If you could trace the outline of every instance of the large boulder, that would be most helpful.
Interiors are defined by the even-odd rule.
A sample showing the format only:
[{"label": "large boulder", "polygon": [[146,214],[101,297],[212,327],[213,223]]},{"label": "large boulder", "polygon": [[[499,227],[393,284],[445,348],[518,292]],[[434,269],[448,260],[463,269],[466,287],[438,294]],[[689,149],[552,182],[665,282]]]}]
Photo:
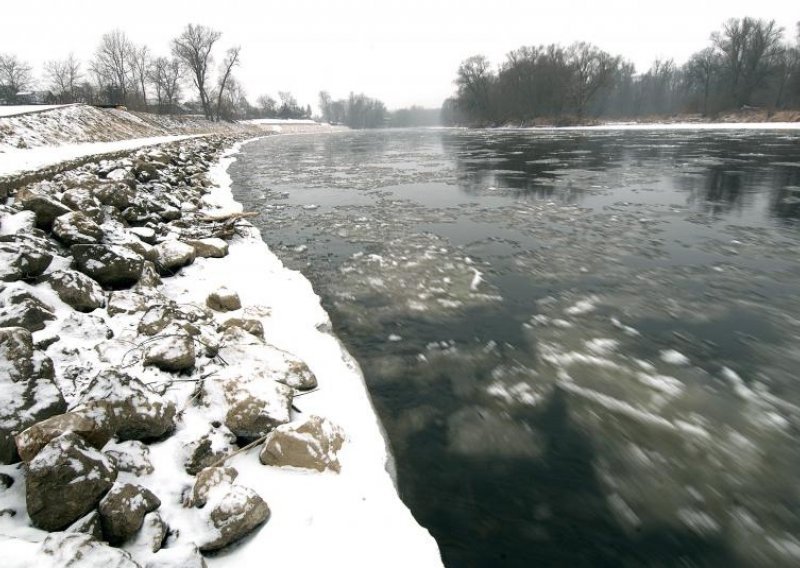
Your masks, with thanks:
[{"label": "large boulder", "polygon": [[141,568],[139,564],[134,561],[129,553],[100,542],[90,535],[79,532],[59,532],[48,535],[44,540],[35,558],[30,565],[40,568],[82,568],[91,567],[114,568]]},{"label": "large boulder", "polygon": [[[145,515],[140,529],[136,535],[127,543],[126,548],[132,551],[135,559],[141,556],[147,558],[161,549],[168,532],[168,526],[156,510]],[[185,564],[175,564],[175,568],[184,568]],[[150,568],[151,563],[147,561],[146,566]]]},{"label": "large boulder", "polygon": [[317,416],[311,416],[299,424],[287,424],[279,426],[268,434],[260,454],[260,460],[263,464],[282,467],[286,466],[321,471],[330,470],[340,472],[340,464],[337,455],[344,442],[344,432],[328,420]]},{"label": "large boulder", "polygon": [[72,210],[85,212],[87,210],[95,208],[100,204],[93,196],[90,190],[83,188],[73,188],[65,191],[61,197],[61,202]]},{"label": "large boulder", "polygon": [[53,259],[53,255],[43,250],[35,248],[27,243],[15,242],[0,242],[0,281],[14,281],[36,277],[42,274],[49,266]]},{"label": "large boulder", "polygon": [[26,501],[28,514],[34,526],[51,532],[64,529],[91,511],[106,492],[112,487],[117,474],[110,460],[100,452],[88,446],[80,436],[72,432],[67,432],[49,442],[28,465],[26,484]]},{"label": "large boulder", "polygon": [[199,438],[190,441],[183,446],[185,450],[184,467],[187,473],[195,475],[201,470],[216,463],[236,450],[236,436],[224,425],[217,423],[211,425],[211,429]]},{"label": "large boulder", "polygon": [[108,542],[113,545],[120,545],[137,533],[142,526],[145,515],[157,509],[161,504],[160,500],[147,488],[137,485],[126,483],[122,484],[116,483],[101,500],[98,507],[103,534]]},{"label": "large boulder", "polygon": [[19,191],[16,198],[24,209],[31,211],[36,215],[36,224],[38,228],[49,231],[57,217],[70,212],[70,209],[55,199],[48,196],[29,191]]},{"label": "large boulder", "polygon": [[28,289],[16,287],[11,287],[0,292],[0,327],[22,327],[32,332],[44,329],[47,322],[55,319],[54,309],[43,302]]},{"label": "large boulder", "polygon": [[218,332],[224,332],[235,327],[243,330],[262,340],[265,338],[263,325],[260,320],[249,318],[229,318],[218,326]]},{"label": "large boulder", "polygon": [[196,357],[194,341],[188,334],[169,334],[157,338],[149,344],[145,351],[144,360],[144,366],[154,366],[161,370],[169,372],[178,372],[194,368]]},{"label": "large boulder", "polygon": [[193,488],[191,500],[191,506],[202,508],[206,504],[210,491],[215,487],[223,483],[232,484],[238,476],[238,471],[232,467],[207,467],[200,471],[197,475]]},{"label": "large boulder", "polygon": [[222,287],[208,295],[206,302],[206,305],[213,310],[221,312],[232,311],[237,310],[241,308],[241,302],[237,293],[225,287]]},{"label": "large boulder", "polygon": [[193,247],[197,257],[206,258],[221,258],[227,256],[229,249],[228,243],[221,238],[213,238],[193,239],[184,239],[184,242]]},{"label": "large boulder", "polygon": [[65,411],[66,405],[63,396],[54,381],[53,365],[50,359],[34,351],[31,333],[26,328],[0,328],[0,408],[0,463],[6,464],[15,462],[18,458],[15,441],[13,436],[36,422]]},{"label": "large boulder", "polygon": [[174,404],[151,390],[139,380],[116,368],[109,368],[97,374],[78,398],[83,404],[92,401],[104,401],[112,407],[115,418],[115,431],[120,440],[150,440],[160,438],[174,430],[176,409]]},{"label": "large boulder", "polygon": [[155,469],[150,459],[150,450],[148,446],[141,442],[136,440],[131,440],[123,442],[117,443],[103,452],[111,458],[119,472],[126,472],[137,476],[141,476],[153,473]]},{"label": "large boulder", "polygon": [[84,213],[80,211],[73,211],[60,216],[55,219],[52,230],[55,236],[62,242],[68,246],[79,244],[94,244],[100,242],[104,236],[104,232],[102,228]]},{"label": "large boulder", "polygon": [[32,460],[44,446],[54,439],[68,432],[72,432],[80,436],[88,444],[97,449],[102,449],[114,434],[114,428],[115,422],[112,409],[107,403],[100,401],[63,414],[56,415],[36,423],[15,436],[15,441],[18,452],[23,461],[28,462]]},{"label": "large boulder", "polygon": [[155,258],[155,264],[161,275],[170,275],[175,273],[181,268],[194,262],[196,256],[195,250],[192,246],[177,240],[167,240],[154,246]]},{"label": "large boulder", "polygon": [[85,312],[90,312],[105,305],[105,294],[96,281],[82,273],[68,269],[51,272],[44,278],[62,301],[78,311]]},{"label": "large boulder", "polygon": [[75,245],[70,248],[77,269],[98,281],[101,285],[116,288],[128,287],[136,283],[141,275],[144,261],[142,256],[132,251],[129,247],[121,245]]},{"label": "large boulder", "polygon": [[225,425],[238,437],[249,439],[254,439],[262,436],[282,424],[289,423],[293,391],[288,386],[269,380],[258,377],[254,378],[237,377],[224,379],[224,390],[227,407]]},{"label": "large boulder", "polygon": [[[112,172],[108,177],[114,181],[123,183],[105,183],[98,186],[94,191],[94,196],[101,204],[113,207],[121,211],[134,204],[136,196],[135,188],[135,181],[132,176],[128,177],[123,173],[117,175]],[[112,175],[120,179],[112,179]],[[117,172],[123,171],[121,170],[114,170]]]},{"label": "large boulder", "polygon": [[98,540],[102,540],[103,537],[99,514],[95,509],[89,513],[76,521],[65,530],[65,532],[81,533],[89,535]]},{"label": "large boulder", "polygon": [[224,547],[244,537],[266,521],[269,517],[270,511],[266,502],[252,489],[239,485],[223,482],[210,489],[208,494],[206,504],[203,510],[206,514],[209,531],[199,539],[199,547],[202,552],[214,551]]}]

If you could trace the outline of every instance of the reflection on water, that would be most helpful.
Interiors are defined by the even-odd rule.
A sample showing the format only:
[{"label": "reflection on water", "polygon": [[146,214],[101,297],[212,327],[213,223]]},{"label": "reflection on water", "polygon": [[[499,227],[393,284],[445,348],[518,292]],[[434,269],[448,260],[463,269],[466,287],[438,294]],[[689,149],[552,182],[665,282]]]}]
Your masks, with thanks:
[{"label": "reflection on water", "polygon": [[272,138],[248,145],[231,169],[236,197],[248,208],[259,211],[262,234],[288,265],[303,271],[321,295],[337,332],[360,362],[397,458],[400,491],[416,518],[436,536],[448,566],[795,565],[800,561],[800,449],[795,442],[800,421],[800,389],[797,385],[800,330],[800,135],[789,132],[555,132],[469,131],[445,129],[347,133]]}]

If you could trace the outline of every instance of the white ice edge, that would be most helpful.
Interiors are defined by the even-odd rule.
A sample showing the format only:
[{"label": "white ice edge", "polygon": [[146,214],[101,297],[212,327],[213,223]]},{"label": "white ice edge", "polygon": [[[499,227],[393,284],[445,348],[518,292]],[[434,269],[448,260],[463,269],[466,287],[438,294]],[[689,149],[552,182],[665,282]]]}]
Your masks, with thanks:
[{"label": "white ice edge", "polygon": [[45,146],[28,149],[10,149],[0,152],[0,176],[15,175],[38,170],[72,160],[91,156],[136,149],[148,146],[187,139],[199,135],[174,135],[172,136],[164,136],[132,139],[119,141],[70,144],[55,146]]},{"label": "white ice edge", "polygon": [[655,130],[659,131],[724,130],[800,130],[800,122],[737,122],[725,123],[721,122],[699,123],[684,122],[686,123],[613,123],[589,126],[568,126],[564,127],[550,126],[524,127],[501,127],[502,130],[547,131],[641,131]]},{"label": "white ice edge", "polygon": [[[309,281],[301,273],[287,269],[254,229],[248,236],[234,239],[225,259],[202,259],[165,283],[168,295],[190,302],[202,302],[207,292],[223,284],[239,293],[243,305],[268,307],[270,314],[262,318],[267,341],[303,359],[318,378],[319,391],[296,400],[304,415],[316,414],[327,417],[345,430],[348,440],[340,455],[341,474],[319,474],[262,466],[254,450],[231,461],[240,473],[237,481],[256,490],[270,506],[273,515],[254,537],[224,554],[206,559],[210,567],[259,565],[267,558],[273,564],[351,566],[442,566],[436,541],[417,523],[398,495],[390,471],[392,463],[382,428],[373,407],[359,366],[330,330],[330,321]],[[206,200],[225,211],[241,211],[242,206],[233,199],[228,169],[243,143],[231,147],[209,173],[215,187]],[[165,442],[164,448],[153,448],[154,463],[158,463],[160,450],[172,451]]]}]

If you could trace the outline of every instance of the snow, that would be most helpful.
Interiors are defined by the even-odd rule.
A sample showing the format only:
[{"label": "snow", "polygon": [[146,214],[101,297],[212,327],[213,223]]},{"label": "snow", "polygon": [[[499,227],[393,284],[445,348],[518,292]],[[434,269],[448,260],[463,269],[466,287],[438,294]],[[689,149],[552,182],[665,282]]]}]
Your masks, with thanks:
[{"label": "snow", "polygon": [[12,105],[8,106],[0,106],[0,117],[5,117],[31,113],[51,110],[60,108],[71,105]]},{"label": "snow", "polygon": [[263,125],[313,125],[320,124],[313,120],[307,119],[287,119],[266,118],[262,119],[255,119],[243,121],[245,123]]},{"label": "snow", "polygon": [[192,136],[184,135],[180,136],[166,136],[132,139],[113,142],[99,142],[76,144],[72,144],[50,147],[40,147],[28,149],[10,149],[0,153],[0,176],[17,175],[29,171],[39,170],[63,162],[98,154],[104,154],[128,150],[191,138]]}]

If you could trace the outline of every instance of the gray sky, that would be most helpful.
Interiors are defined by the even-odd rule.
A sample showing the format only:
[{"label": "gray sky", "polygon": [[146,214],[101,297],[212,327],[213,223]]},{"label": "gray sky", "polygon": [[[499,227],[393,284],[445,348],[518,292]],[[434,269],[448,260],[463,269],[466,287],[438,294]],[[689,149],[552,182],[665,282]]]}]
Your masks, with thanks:
[{"label": "gray sky", "polygon": [[776,20],[793,38],[800,11],[798,0],[673,0],[654,2],[639,0],[526,0],[326,0],[245,1],[241,0],[138,0],[123,3],[94,0],[4,0],[0,10],[0,53],[15,53],[33,63],[38,73],[44,60],[63,57],[71,51],[84,60],[90,58],[103,32],[119,27],[138,43],[147,43],[156,54],[168,54],[170,40],[189,22],[206,24],[223,32],[222,48],[238,43],[243,48],[242,66],[236,72],[251,101],[264,92],[276,97],[278,90],[291,90],[302,104],[316,106],[318,90],[326,89],[337,99],[352,90],[380,98],[391,108],[416,104],[434,107],[453,92],[453,79],[460,61],[473,54],[484,54],[495,64],[509,51],[523,45],[584,40],[632,60],[643,71],[655,57],[673,57],[680,64],[693,52],[707,45],[709,34],[728,18],[748,15]]}]

